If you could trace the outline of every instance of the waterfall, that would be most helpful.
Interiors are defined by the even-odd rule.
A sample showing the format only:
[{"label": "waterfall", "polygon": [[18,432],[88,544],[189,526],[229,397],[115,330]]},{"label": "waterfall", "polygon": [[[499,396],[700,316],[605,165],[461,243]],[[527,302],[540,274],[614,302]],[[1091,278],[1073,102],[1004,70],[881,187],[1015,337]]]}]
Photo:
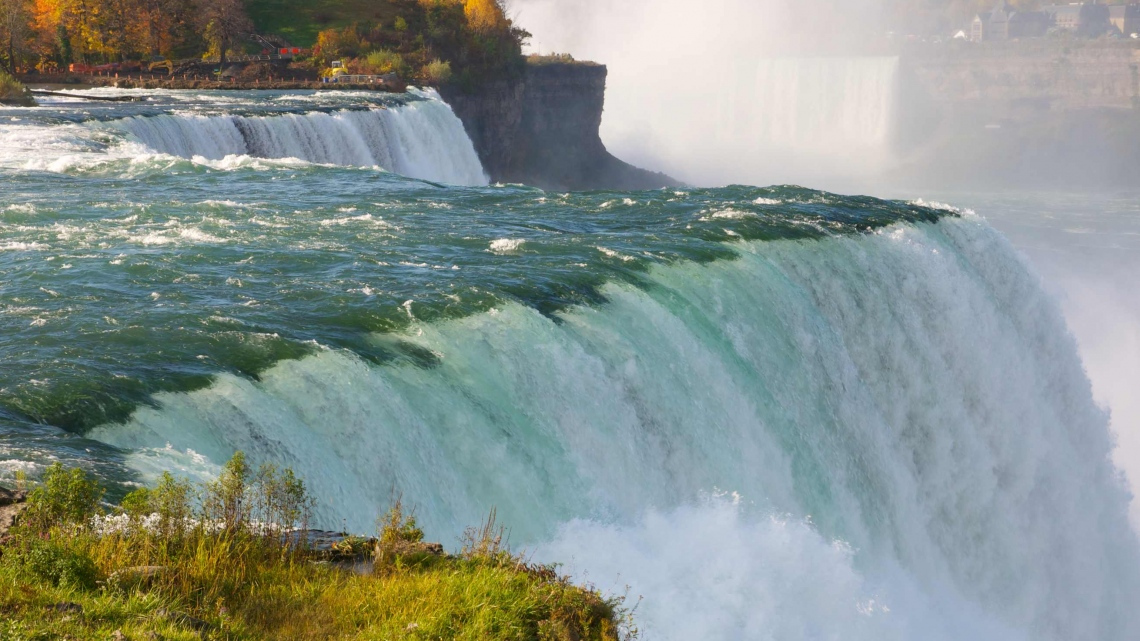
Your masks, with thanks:
[{"label": "waterfall", "polygon": [[266,115],[200,115],[176,113],[133,116],[113,123],[152,151],[181,157],[220,160],[228,156],[248,156],[271,159],[292,158],[314,163],[349,166],[376,166],[409,177],[462,185],[487,185],[487,180],[477,155],[461,123],[448,106],[431,93],[428,99],[414,101],[400,107]]},{"label": "waterfall", "polygon": [[1140,561],[1127,519],[1128,491],[1109,460],[1113,442],[1060,313],[1008,243],[979,220],[967,216],[821,240],[740,243],[736,260],[652,268],[641,286],[610,284],[603,305],[570,309],[553,319],[515,303],[461,319],[417,324],[397,337],[435,356],[434,363],[371,364],[339,349],[280,363],[254,380],[223,374],[206,390],[158,395],[156,407],[142,407],[125,423],[99,427],[89,436],[129,451],[127,461],[147,478],[169,468],[208,475],[235,450],[297,469],[321,500],[319,523],[368,531],[393,491],[401,492],[431,535],[447,542],[494,506],[519,543],[537,545],[540,557],[567,562],[580,577],[653,595],[643,612],[655,638],[834,638],[1129,639],[1137,633],[1131,612],[1140,593]]},{"label": "waterfall", "polygon": [[751,131],[763,148],[770,150],[792,150],[819,154],[880,152],[889,141],[895,108],[898,58],[778,58],[759,60],[752,104],[745,117],[751,123],[741,123],[744,131]]}]

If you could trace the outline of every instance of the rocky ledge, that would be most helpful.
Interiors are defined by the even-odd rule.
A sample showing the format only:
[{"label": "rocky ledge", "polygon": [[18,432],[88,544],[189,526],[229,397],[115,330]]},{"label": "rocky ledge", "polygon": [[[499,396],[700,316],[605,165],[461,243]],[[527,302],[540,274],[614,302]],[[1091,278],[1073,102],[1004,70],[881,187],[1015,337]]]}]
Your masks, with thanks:
[{"label": "rocky ledge", "polygon": [[549,190],[617,189],[622,190],[653,189],[680,184],[668,176],[634,167],[611,155],[600,138],[607,73],[605,65],[575,61],[532,62],[520,80],[490,82],[470,92],[447,86],[440,92],[462,121],[491,179],[496,182],[528,184]]}]

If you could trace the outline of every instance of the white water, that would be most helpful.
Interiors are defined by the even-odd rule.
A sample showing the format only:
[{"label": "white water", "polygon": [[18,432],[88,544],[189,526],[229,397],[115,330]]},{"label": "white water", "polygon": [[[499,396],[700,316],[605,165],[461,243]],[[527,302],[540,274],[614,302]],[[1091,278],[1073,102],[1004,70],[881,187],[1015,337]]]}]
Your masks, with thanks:
[{"label": "white water", "polygon": [[[519,542],[535,545],[539,558],[568,562],[576,576],[645,596],[638,617],[653,639],[964,639],[1133,639],[1140,633],[1134,607],[1140,597],[1140,557],[1127,519],[1128,491],[1109,460],[1113,443],[1060,313],[1007,242],[976,217],[819,241],[741,244],[738,261],[654,269],[648,290],[609,285],[607,305],[564,312],[559,324],[519,305],[442,324],[418,324],[402,338],[438,355],[437,367],[373,366],[337,350],[278,365],[256,382],[225,375],[205,391],[159,396],[160,408],[140,408],[127,424],[100,427],[92,437],[134,451],[128,461],[147,476],[171,468],[210,473],[193,456],[222,461],[235,449],[297,469],[323,501],[320,523],[366,531],[395,491],[415,506],[430,535],[446,542],[494,505]],[[721,491],[740,493],[740,501],[708,498]]]},{"label": "white water", "polygon": [[[182,108],[177,102],[198,96],[189,92],[151,92],[127,92],[175,103],[161,114],[145,107],[142,114],[116,120],[60,125],[54,122],[39,124],[29,118],[12,118],[12,124],[0,123],[0,162],[22,168],[65,172],[98,170],[116,162],[134,165],[170,162],[171,156],[222,169],[256,165],[259,159],[293,165],[307,163],[380,168],[409,177],[459,185],[480,186],[489,183],[479,159],[461,121],[434,91],[418,92],[416,100],[392,108],[350,109],[255,115],[272,101],[251,99],[244,102],[207,96],[212,105],[206,114]],[[218,107],[232,104],[232,111],[250,114],[218,113]],[[61,105],[81,105],[85,103],[72,101]]]},{"label": "white water", "polygon": [[487,181],[476,153],[458,118],[442,102],[424,101],[398,108],[264,116],[199,116],[167,115],[135,117],[116,123],[152,150],[186,158],[202,157],[209,160],[220,160],[230,156],[248,156],[273,159],[294,158],[316,163],[351,166],[378,166],[405,176],[462,185],[486,185]]}]

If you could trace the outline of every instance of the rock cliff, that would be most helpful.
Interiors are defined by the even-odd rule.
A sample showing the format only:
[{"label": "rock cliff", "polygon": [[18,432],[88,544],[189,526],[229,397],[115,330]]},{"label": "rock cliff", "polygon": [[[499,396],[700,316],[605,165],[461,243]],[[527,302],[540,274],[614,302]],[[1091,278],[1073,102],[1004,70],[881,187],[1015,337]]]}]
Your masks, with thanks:
[{"label": "rock cliff", "polygon": [[531,62],[520,80],[488,83],[472,93],[446,87],[441,93],[463,122],[492,181],[528,184],[550,190],[616,189],[621,190],[652,189],[679,184],[666,175],[642,170],[619,160],[606,150],[599,133],[603,111],[607,69],[602,65],[578,62]]},{"label": "rock cliff", "polygon": [[1011,42],[917,45],[904,51],[900,61],[900,111],[896,125],[897,145],[903,159],[902,183],[949,187],[1094,189],[1131,187],[1140,164],[1140,44],[1132,41],[1037,39]]}]

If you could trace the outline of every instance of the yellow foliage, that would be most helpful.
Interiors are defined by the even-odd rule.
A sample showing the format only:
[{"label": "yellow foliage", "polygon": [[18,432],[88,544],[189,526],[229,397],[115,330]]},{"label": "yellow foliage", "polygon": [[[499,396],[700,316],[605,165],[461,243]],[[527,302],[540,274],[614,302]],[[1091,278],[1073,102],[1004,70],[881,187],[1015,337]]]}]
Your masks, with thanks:
[{"label": "yellow foliage", "polygon": [[499,29],[508,22],[499,0],[464,0],[464,9],[469,25],[477,31],[490,31]]}]

